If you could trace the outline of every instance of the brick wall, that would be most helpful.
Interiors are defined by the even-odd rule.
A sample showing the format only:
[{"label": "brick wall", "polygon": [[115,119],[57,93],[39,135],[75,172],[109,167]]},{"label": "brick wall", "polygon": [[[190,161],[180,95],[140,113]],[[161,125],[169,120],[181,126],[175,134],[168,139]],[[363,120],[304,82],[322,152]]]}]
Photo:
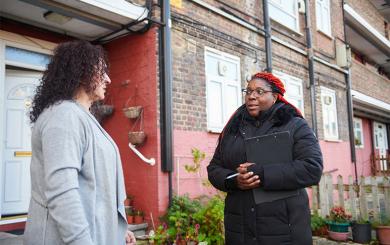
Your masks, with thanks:
[{"label": "brick wall", "polygon": [[[204,46],[210,47],[240,57],[241,65],[241,78],[244,82],[246,75],[265,68],[264,37],[233,23],[227,24],[227,20],[200,7],[183,0],[183,8],[175,10],[173,14],[173,28],[172,32],[173,48],[173,86],[174,126],[176,130],[206,131],[207,124],[204,63]],[[273,57],[273,69],[302,79],[304,83],[304,107],[306,118],[311,125],[311,116],[310,91],[307,87],[308,81],[308,66],[307,57],[273,41],[272,53]],[[335,89],[338,96],[338,112],[345,113],[340,118],[340,139],[348,140],[347,130],[344,130],[347,125],[346,111],[345,96],[345,80],[343,74],[319,63],[315,63],[315,77],[317,84]],[[327,42],[323,42],[324,34],[313,31],[316,43],[322,44],[317,48],[321,53],[321,45],[328,48],[326,56],[328,61],[334,62],[334,41],[325,36]],[[288,29],[277,25],[274,29],[279,28],[279,32],[272,33],[295,46],[304,44],[304,37],[289,38],[284,34]],[[318,89],[316,101],[317,105],[318,127],[321,138],[322,135],[322,115]],[[336,5],[331,8],[335,10],[332,18],[342,23],[342,13],[340,1],[334,1]],[[254,11],[249,22],[254,23],[260,23],[262,7],[258,6],[260,11]],[[333,25],[335,38],[341,39],[343,35],[343,28],[337,25]],[[311,5],[312,12],[313,30],[315,30],[315,6]],[[237,12],[235,14],[243,18],[250,16]],[[216,1],[215,6],[227,8]],[[187,8],[197,8],[197,11],[188,11]],[[232,8],[239,8],[238,1]],[[230,28],[233,24],[235,28]],[[245,87],[245,82],[241,85]],[[255,51],[257,56],[255,60]]]},{"label": "brick wall", "polygon": [[366,0],[362,1],[363,0],[348,0],[345,2],[349,5],[373,27],[380,33],[384,36],[386,36],[385,33],[385,27],[384,22],[385,20],[370,1]]},{"label": "brick wall", "polygon": [[[182,8],[174,8],[172,14],[173,26],[172,31],[173,73],[173,94],[175,166],[181,168],[183,155],[189,158],[192,147],[202,148],[209,146],[206,151],[211,158],[215,144],[216,135],[207,132],[206,94],[204,53],[206,46],[240,57],[242,87],[246,85],[245,76],[265,68],[265,53],[264,36],[249,30],[195,4],[191,1],[182,1]],[[348,128],[345,78],[343,73],[315,61],[316,104],[317,108],[316,114],[319,139],[323,139],[323,129],[320,85],[336,91],[339,138],[341,142],[331,142],[321,141],[321,145],[324,149],[327,169],[337,168],[336,164],[345,164],[341,172],[351,174]],[[309,124],[312,125],[312,113],[310,99],[308,65],[307,56],[273,41],[272,46],[272,59],[274,71],[279,71],[303,80],[304,106],[305,117]],[[331,9],[332,13],[332,38],[317,31],[315,20],[315,5],[311,0],[311,10],[313,46],[316,55],[330,63],[335,63],[335,43],[344,41],[344,33],[341,0],[333,0]],[[246,1],[219,1],[205,1],[220,9],[229,11],[238,17],[261,28],[263,19],[261,1]],[[294,46],[306,51],[306,42],[304,28],[304,15],[300,14],[300,29],[301,35],[277,23],[272,20],[272,35]],[[193,194],[199,193],[199,187],[187,190]],[[179,182],[184,178],[182,174],[175,172],[176,177]],[[192,178],[188,177],[193,186],[199,186]],[[342,149],[333,154],[331,149]],[[202,140],[193,140],[197,138]]]},{"label": "brick wall", "polygon": [[373,97],[390,104],[390,97],[388,96],[390,93],[390,82],[385,76],[379,75],[376,68],[371,65],[367,63],[365,65],[359,62],[354,60],[351,70],[352,76],[352,88],[366,95]]}]

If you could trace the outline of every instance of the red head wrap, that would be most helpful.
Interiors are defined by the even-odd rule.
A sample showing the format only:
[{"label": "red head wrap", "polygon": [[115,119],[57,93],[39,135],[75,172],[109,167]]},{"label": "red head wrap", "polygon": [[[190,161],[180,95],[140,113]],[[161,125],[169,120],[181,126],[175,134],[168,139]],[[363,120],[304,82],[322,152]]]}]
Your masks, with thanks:
[{"label": "red head wrap", "polygon": [[295,109],[299,116],[302,116],[300,110],[293,105],[291,104],[283,97],[285,92],[285,88],[283,82],[278,78],[271,73],[265,72],[260,72],[258,73],[257,73],[252,76],[252,80],[258,78],[258,79],[262,79],[269,83],[270,84],[273,91],[274,92],[278,94],[277,100],[289,105]]}]

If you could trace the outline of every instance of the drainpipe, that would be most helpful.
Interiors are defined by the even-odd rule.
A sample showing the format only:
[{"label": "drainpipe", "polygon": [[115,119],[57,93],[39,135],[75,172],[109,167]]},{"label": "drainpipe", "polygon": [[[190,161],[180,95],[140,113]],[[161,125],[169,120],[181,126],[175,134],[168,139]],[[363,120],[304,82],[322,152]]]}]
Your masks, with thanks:
[{"label": "drainpipe", "polygon": [[345,77],[347,88],[346,94],[347,98],[347,103],[348,123],[348,127],[350,144],[351,156],[351,160],[354,165],[355,177],[355,183],[358,184],[358,176],[357,169],[356,156],[355,141],[353,125],[353,107],[351,89],[352,88],[351,81],[351,70],[352,69],[348,68],[348,72],[349,73],[345,74]]},{"label": "drainpipe", "polygon": [[[353,107],[351,90],[352,86],[351,79],[351,70],[352,69],[348,68],[348,73],[345,74],[346,85],[347,89],[346,93],[347,99],[347,104],[348,124],[349,138],[350,142],[351,160],[354,165],[355,179],[355,184],[358,184],[358,176],[357,169],[356,156],[355,141],[353,125]],[[346,44],[347,37],[346,39],[345,16],[345,9],[344,11],[345,0],[342,1],[343,14],[343,18],[344,38]]]},{"label": "drainpipe", "polygon": [[263,0],[263,12],[264,32],[265,43],[266,59],[266,71],[272,73],[272,47],[271,32],[271,28],[269,14],[268,4],[268,0]]},{"label": "drainpipe", "polygon": [[172,183],[173,161],[173,131],[172,108],[172,71],[171,48],[171,30],[170,5],[169,0],[159,0],[159,4],[161,8],[161,21],[165,25],[159,28],[159,55],[160,83],[160,130],[161,160],[162,162],[161,167],[162,171],[168,173],[169,201],[169,207],[172,203]]},{"label": "drainpipe", "polygon": [[311,19],[310,18],[310,9],[309,0],[305,0],[305,27],[306,31],[307,53],[308,62],[309,76],[309,83],[311,99],[312,119],[312,128],[316,136],[318,137],[317,121],[316,106],[316,93],[315,89],[316,89],[314,78],[314,51],[312,45]]}]

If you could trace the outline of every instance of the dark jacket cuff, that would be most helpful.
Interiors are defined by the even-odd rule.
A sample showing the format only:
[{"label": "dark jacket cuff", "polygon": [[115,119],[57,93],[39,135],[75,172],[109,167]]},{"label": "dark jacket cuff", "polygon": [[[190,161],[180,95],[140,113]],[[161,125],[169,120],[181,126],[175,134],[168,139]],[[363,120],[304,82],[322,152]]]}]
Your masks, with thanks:
[{"label": "dark jacket cuff", "polygon": [[258,175],[260,179],[261,183],[262,186],[264,182],[264,169],[262,165],[258,164],[254,164],[250,166],[247,169],[248,172],[252,172],[255,174],[253,175]]},{"label": "dark jacket cuff", "polygon": [[225,180],[225,186],[228,191],[232,191],[239,190],[237,182],[237,177],[232,177],[234,178],[226,179]]}]

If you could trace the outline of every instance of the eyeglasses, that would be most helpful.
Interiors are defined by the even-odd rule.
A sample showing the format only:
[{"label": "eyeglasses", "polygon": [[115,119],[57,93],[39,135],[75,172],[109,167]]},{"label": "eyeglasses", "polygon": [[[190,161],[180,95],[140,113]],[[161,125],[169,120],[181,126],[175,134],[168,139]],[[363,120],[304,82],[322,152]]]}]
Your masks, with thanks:
[{"label": "eyeglasses", "polygon": [[258,88],[254,90],[246,89],[242,89],[242,91],[245,96],[249,96],[254,92],[255,97],[259,97],[266,93],[271,92],[273,91],[269,90],[266,90],[259,88]]}]

